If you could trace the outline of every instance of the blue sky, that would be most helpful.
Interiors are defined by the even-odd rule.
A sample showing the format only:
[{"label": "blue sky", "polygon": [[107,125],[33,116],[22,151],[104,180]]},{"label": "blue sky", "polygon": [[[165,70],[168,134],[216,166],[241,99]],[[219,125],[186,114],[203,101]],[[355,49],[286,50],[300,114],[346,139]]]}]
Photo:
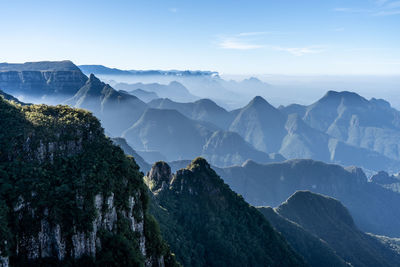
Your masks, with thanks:
[{"label": "blue sky", "polygon": [[227,74],[368,74],[387,75],[400,74],[400,0],[394,0],[318,0],[210,1],[156,1],[152,0],[134,1],[77,1],[73,0],[63,1],[0,0],[0,22],[2,26],[0,41],[0,62],[16,62],[71,59],[77,64],[98,64],[125,69],[191,69],[212,70]]}]

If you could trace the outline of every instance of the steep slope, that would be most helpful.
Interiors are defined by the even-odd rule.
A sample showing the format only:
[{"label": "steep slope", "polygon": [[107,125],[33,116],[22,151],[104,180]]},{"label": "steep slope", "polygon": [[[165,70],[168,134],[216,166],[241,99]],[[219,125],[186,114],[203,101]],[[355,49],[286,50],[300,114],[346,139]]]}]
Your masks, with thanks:
[{"label": "steep slope", "polygon": [[10,94],[17,95],[21,94],[34,97],[53,96],[64,99],[72,96],[84,85],[88,78],[81,72],[79,68],[70,61],[62,61],[56,62],[44,61],[42,62],[29,62],[22,64],[18,64],[0,63],[0,87],[6,92]]},{"label": "steep slope", "polygon": [[234,117],[230,113],[218,105],[210,99],[201,99],[194,102],[187,103],[183,103],[175,102],[167,98],[161,99],[156,99],[148,103],[149,106],[153,108],[164,109],[174,109],[178,111],[188,117],[192,119],[210,122],[223,129],[227,129],[227,128],[232,121]]},{"label": "steep slope", "polygon": [[132,157],[126,157],[121,149],[115,146],[106,138],[98,120],[87,111],[72,109],[67,106],[56,106],[36,105],[18,106],[0,98],[0,207],[0,236],[2,241],[0,245],[1,259],[12,266],[75,265],[130,266],[177,265],[167,246],[160,236],[157,224],[147,212],[148,195],[142,180],[142,175]]},{"label": "steep slope", "polygon": [[294,253],[281,236],[275,232],[267,221],[255,208],[250,206],[239,196],[229,189],[211,168],[209,164],[202,158],[197,158],[185,169],[179,170],[175,175],[171,174],[169,166],[165,163],[161,162],[156,163],[145,180],[154,195],[154,202],[153,213],[160,222],[162,235],[170,242],[172,248],[177,254],[177,259],[187,266],[304,266],[302,259]]},{"label": "steep slope", "polygon": [[335,250],[330,247],[326,242],[309,232],[299,225],[280,215],[271,207],[258,207],[257,209],[261,212],[276,230],[282,234],[293,249],[298,253],[303,256],[307,263],[311,266],[319,267],[322,266],[328,267],[349,266],[341,257],[336,254]]},{"label": "steep slope", "polygon": [[325,241],[346,261],[350,263],[354,266],[399,266],[400,262],[400,255],[387,247],[375,238],[360,231],[355,225],[350,214],[347,210],[340,202],[335,199],[306,191],[298,191],[276,209],[276,212],[292,221],[297,223],[305,229]]},{"label": "steep slope", "polygon": [[107,84],[101,82],[98,78],[91,74],[89,79],[83,87],[75,94],[73,98],[69,99],[66,103],[72,106],[87,109],[93,112],[101,121],[104,128],[114,136],[121,136],[122,131],[130,127],[141,115],[147,107],[145,103],[136,97],[132,95],[116,91]]},{"label": "steep slope", "polygon": [[255,149],[240,136],[236,133],[232,132],[226,132],[221,130],[213,133],[206,143],[203,148],[202,155],[204,157],[212,164],[218,166],[223,167],[235,165],[240,165],[247,160],[253,160],[260,163],[274,162],[278,161],[272,158],[267,154],[263,152],[259,151]]},{"label": "steep slope", "polygon": [[23,105],[26,104],[22,102],[18,100],[18,99],[11,95],[6,93],[1,90],[0,91],[0,97],[3,97],[5,100],[12,101],[19,104]]},{"label": "steep slope", "polygon": [[137,152],[130,147],[124,138],[116,137],[118,138],[112,138],[113,143],[121,147],[125,154],[132,156],[137,164],[139,165],[140,169],[143,173],[147,173],[150,169],[151,167],[151,165],[144,160]]},{"label": "steep slope", "polygon": [[340,166],[311,160],[292,160],[281,163],[260,164],[250,161],[241,166],[218,169],[215,170],[233,190],[242,195],[250,204],[258,206],[277,206],[297,190],[309,190],[338,199],[349,209],[358,227],[364,231],[395,237],[400,235],[400,212],[397,208],[400,204],[400,195],[368,181],[364,173],[359,168],[350,168],[346,169]]},{"label": "steep slope", "polygon": [[289,115],[285,125],[285,128],[287,132],[286,136],[283,138],[281,147],[279,152],[287,158],[293,159],[294,158],[308,158],[318,160],[327,161],[329,162],[331,160],[330,153],[328,146],[329,142],[329,136],[312,128],[305,124],[297,114]]},{"label": "steep slope", "polygon": [[132,145],[135,150],[159,151],[166,156],[169,161],[175,160],[192,158],[200,155],[202,150],[203,145],[215,129],[210,129],[208,126],[196,121],[191,120],[175,110],[147,109],[140,118],[139,120],[123,133],[123,137]]},{"label": "steep slope", "polygon": [[261,97],[257,96],[246,106],[241,109],[229,128],[229,130],[239,133],[246,141],[252,144],[255,148],[264,152],[275,152],[279,151],[282,140],[286,133],[285,128],[286,116],[267,102]]},{"label": "steep slope", "polygon": [[392,108],[389,103],[383,100],[373,99],[369,101],[355,93],[329,91],[327,94],[315,103],[307,107],[307,110],[304,116],[304,120],[312,127],[321,130],[334,137],[349,144],[372,150],[380,153],[390,158],[400,160],[400,112]]}]

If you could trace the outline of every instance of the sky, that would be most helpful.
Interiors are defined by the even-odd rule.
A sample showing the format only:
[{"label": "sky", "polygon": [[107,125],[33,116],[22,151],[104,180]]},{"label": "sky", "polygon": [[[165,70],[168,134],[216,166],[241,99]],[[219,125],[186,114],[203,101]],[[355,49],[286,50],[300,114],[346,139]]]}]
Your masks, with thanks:
[{"label": "sky", "polygon": [[0,0],[0,62],[19,62],[49,60],[71,60],[76,64],[97,64],[124,69],[174,69],[211,70],[226,74],[343,75],[400,75],[400,0],[265,0],[261,1],[189,0],[172,1],[164,0],[123,1],[59,0],[55,1],[31,0]]}]

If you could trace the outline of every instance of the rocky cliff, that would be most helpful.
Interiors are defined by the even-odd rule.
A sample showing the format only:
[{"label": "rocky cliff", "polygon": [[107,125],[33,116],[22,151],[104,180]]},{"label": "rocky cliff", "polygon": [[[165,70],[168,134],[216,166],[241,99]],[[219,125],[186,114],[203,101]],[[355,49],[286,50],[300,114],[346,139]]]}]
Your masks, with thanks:
[{"label": "rocky cliff", "polygon": [[126,157],[121,149],[115,146],[106,138],[98,120],[88,112],[63,106],[54,107],[42,105],[19,106],[0,98],[0,215],[0,261],[3,266],[8,266],[55,264],[125,266],[168,266],[176,263],[166,244],[161,238],[156,220],[147,213],[147,190],[142,180],[142,175],[132,157]]},{"label": "rocky cliff", "polygon": [[8,64],[6,63],[0,64],[0,87],[6,92],[14,95],[19,94],[36,97],[55,95],[58,97],[65,97],[74,95],[85,83],[87,81],[87,77],[81,72],[79,68],[70,61],[61,61],[59,62],[35,62],[20,64]]}]

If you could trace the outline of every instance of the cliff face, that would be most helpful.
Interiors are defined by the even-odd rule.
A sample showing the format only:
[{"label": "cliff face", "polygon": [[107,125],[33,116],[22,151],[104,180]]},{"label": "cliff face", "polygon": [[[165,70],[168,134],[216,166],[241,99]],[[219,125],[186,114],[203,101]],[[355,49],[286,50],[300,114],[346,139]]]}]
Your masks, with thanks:
[{"label": "cliff face", "polygon": [[16,106],[0,98],[0,215],[0,257],[0,263],[5,266],[9,264],[14,266],[51,263],[74,264],[88,264],[136,266],[168,266],[176,263],[165,242],[161,239],[157,223],[147,212],[147,192],[142,180],[142,175],[132,157],[126,157],[122,150],[105,137],[99,122],[88,112],[63,106],[51,107],[43,105]]},{"label": "cliff face", "polygon": [[32,96],[54,95],[71,96],[77,92],[86,82],[88,78],[71,62],[68,61],[64,62],[51,62],[54,63],[50,65],[41,64],[42,62],[33,63],[29,65],[24,66],[24,64],[9,64],[6,66],[0,66],[0,88],[9,93],[16,94],[20,93]]}]

